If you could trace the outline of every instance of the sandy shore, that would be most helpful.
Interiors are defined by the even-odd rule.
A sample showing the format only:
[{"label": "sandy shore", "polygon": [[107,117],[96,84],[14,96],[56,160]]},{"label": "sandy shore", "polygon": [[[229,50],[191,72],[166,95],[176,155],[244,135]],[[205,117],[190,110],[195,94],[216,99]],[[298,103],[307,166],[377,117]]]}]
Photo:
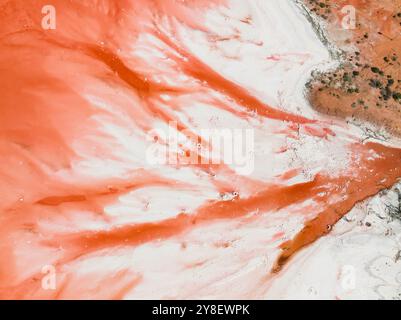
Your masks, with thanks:
[{"label": "sandy shore", "polygon": [[[342,0],[322,1],[305,0],[304,2],[313,17],[318,19],[329,41],[333,43],[342,51],[337,58],[342,62],[339,68],[323,74],[315,74],[314,79],[309,85],[311,89],[309,97],[311,103],[318,111],[344,118],[366,120],[396,135],[401,135],[401,60],[401,43],[400,39],[401,23],[401,0],[367,1],[358,0],[346,1]],[[355,24],[351,26],[351,19],[355,12]]]}]

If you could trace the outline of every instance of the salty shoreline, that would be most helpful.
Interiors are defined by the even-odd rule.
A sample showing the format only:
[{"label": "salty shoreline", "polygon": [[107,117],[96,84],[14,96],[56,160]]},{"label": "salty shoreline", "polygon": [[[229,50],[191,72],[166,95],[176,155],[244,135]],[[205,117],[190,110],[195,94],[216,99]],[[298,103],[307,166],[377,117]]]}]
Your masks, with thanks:
[{"label": "salty shoreline", "polygon": [[[351,263],[357,271],[380,248],[387,256],[399,244],[387,229],[394,226],[384,223],[386,208],[379,207],[372,211],[379,221],[364,221],[366,199],[390,187],[401,175],[401,150],[389,141],[379,141],[348,121],[313,110],[305,95],[305,85],[314,69],[324,75],[338,65],[335,54],[315,31],[299,2],[291,0],[209,0],[173,1],[53,0],[57,14],[57,29],[43,29],[40,23],[42,2],[27,0],[17,6],[10,0],[5,3],[2,11],[11,13],[1,23],[0,54],[2,95],[0,121],[3,177],[0,233],[2,249],[0,263],[6,272],[0,272],[0,298],[187,299],[246,299],[303,296],[338,298],[357,297],[366,292],[376,294],[371,272],[352,291],[342,291],[341,283],[344,267]],[[254,139],[249,145],[252,171],[245,174],[239,173],[230,157],[222,158],[223,145],[206,139],[203,133],[218,130],[232,133],[251,130]],[[152,163],[146,155],[150,147],[165,145],[175,162]],[[50,270],[58,278],[53,291],[42,285],[43,271]],[[187,154],[195,154],[195,163],[185,163]],[[325,283],[318,291],[312,281]],[[355,209],[361,214],[356,217],[349,217]],[[170,139],[170,132],[181,140]],[[382,228],[373,235],[376,225]],[[365,255],[358,255],[362,246]],[[380,275],[387,274],[381,266]]]}]

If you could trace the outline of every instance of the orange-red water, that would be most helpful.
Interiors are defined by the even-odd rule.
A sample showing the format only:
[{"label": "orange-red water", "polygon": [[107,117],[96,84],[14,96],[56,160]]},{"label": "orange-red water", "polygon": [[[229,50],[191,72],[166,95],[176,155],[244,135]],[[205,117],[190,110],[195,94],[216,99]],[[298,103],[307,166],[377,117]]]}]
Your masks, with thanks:
[{"label": "orange-red water", "polygon": [[[13,0],[0,2],[0,89],[0,150],[1,178],[0,195],[0,298],[123,298],[142,281],[143,275],[135,271],[135,266],[117,271],[88,272],[82,287],[73,265],[94,254],[106,256],[121,247],[136,247],[148,243],[185,235],[189,231],[217,222],[240,219],[257,210],[268,219],[269,214],[312,199],[316,205],[303,207],[306,219],[303,227],[292,239],[281,244],[281,251],[270,272],[278,273],[297,251],[328,233],[333,225],[358,202],[394,184],[401,175],[401,150],[374,143],[345,142],[351,163],[339,164],[335,174],[322,171],[306,182],[292,184],[240,176],[224,165],[201,165],[200,169],[207,173],[218,173],[217,178],[210,180],[220,192],[234,191],[231,181],[249,187],[250,195],[237,195],[231,201],[209,200],[190,212],[146,222],[115,224],[112,218],[104,213],[104,208],[126,193],[149,187],[158,186],[173,190],[197,185],[199,181],[180,181],[162,176],[139,165],[133,167],[125,174],[75,174],[77,160],[84,158],[76,149],[76,143],[96,126],[94,115],[104,116],[111,123],[124,127],[122,118],[113,118],[110,109],[121,113],[128,124],[135,123],[137,129],[144,133],[151,128],[154,119],[164,122],[177,121],[180,130],[188,129],[175,113],[185,108],[178,99],[183,96],[203,97],[216,107],[245,120],[251,115],[284,124],[287,128],[276,135],[291,138],[301,129],[307,136],[334,141],[347,138],[335,134],[325,122],[294,114],[263,102],[242,86],[220,74],[184,45],[176,26],[183,26],[205,33],[213,33],[204,24],[203,14],[220,6],[228,6],[224,1],[123,0],[51,1],[57,9],[57,30],[42,30],[41,25],[41,8],[47,1]],[[84,145],[94,158],[113,159],[113,150],[107,143],[108,137],[95,130],[94,140]],[[63,274],[55,291],[46,291],[41,286],[42,266],[52,264]],[[109,110],[100,109],[84,97],[86,87],[110,103]],[[138,53],[142,46],[165,55],[158,65],[151,64],[146,57]],[[284,182],[299,174],[303,168],[289,168],[280,177]],[[141,42],[144,35],[153,39],[146,45]],[[173,99],[165,101],[162,96],[167,94]],[[91,221],[98,223],[95,227],[89,227]],[[179,75],[186,75],[186,80],[179,79]],[[162,79],[168,73],[169,81]]]}]

